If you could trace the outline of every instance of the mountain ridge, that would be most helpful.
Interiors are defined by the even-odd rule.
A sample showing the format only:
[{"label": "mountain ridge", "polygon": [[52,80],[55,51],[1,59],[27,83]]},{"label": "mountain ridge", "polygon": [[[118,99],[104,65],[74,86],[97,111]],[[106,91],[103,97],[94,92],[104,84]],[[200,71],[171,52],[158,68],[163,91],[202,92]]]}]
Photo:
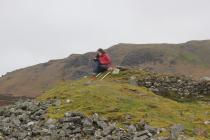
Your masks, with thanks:
[{"label": "mountain ridge", "polygon": [[[113,46],[107,49],[107,52],[112,56],[114,64],[119,65],[133,67],[149,68],[153,71],[168,73],[175,73],[194,76],[192,77],[198,78],[210,75],[209,69],[210,67],[210,40],[194,41],[189,41],[185,43],[175,44],[161,43],[155,44],[138,44],[120,43]],[[9,73],[0,78],[0,94],[9,94],[15,96],[24,96],[35,97],[40,95],[46,90],[60,82],[70,80],[78,79],[91,73],[91,58],[93,58],[95,54],[94,52],[89,52],[84,54],[73,54],[63,59],[51,60],[46,63],[39,64],[25,68],[19,69]]]}]

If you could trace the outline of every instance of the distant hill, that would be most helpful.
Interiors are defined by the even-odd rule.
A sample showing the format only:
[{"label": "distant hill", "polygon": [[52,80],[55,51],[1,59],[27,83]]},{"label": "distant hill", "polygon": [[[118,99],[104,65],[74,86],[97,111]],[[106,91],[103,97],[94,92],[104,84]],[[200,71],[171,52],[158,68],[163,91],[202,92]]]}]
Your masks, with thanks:
[{"label": "distant hill", "polygon": [[[190,41],[185,43],[179,44],[124,44],[122,43],[115,45],[107,50],[112,57],[114,64],[118,65],[134,67],[138,67],[147,68],[155,71],[168,73],[176,73],[181,74],[190,75],[196,78],[206,76],[210,76],[210,40],[204,40],[202,41]],[[92,52],[84,54],[74,54],[64,59],[56,60],[52,60],[46,63],[40,64],[33,66],[21,69],[8,73],[0,78],[0,94],[12,95],[17,96],[25,96],[34,97],[40,95],[49,88],[62,81],[69,80],[77,79],[91,73],[91,59],[95,54]]]}]

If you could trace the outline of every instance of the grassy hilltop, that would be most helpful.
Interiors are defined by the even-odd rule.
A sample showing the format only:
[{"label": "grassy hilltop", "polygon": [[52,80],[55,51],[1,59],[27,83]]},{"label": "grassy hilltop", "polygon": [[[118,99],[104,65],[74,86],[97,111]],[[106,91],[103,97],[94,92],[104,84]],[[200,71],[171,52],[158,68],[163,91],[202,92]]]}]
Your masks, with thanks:
[{"label": "grassy hilltop", "polygon": [[[210,132],[210,126],[203,123],[210,118],[209,112],[210,108],[209,103],[201,101],[183,102],[178,102],[155,94],[144,87],[139,87],[128,84],[127,78],[132,74],[128,72],[123,72],[119,75],[115,75],[110,76],[102,81],[97,80],[92,82],[91,84],[85,84],[91,79],[85,78],[81,80],[74,81],[70,81],[61,83],[38,98],[41,100],[57,99],[61,101],[61,104],[58,106],[53,106],[49,108],[48,112],[48,116],[52,118],[59,118],[63,117],[64,113],[68,111],[74,111],[81,112],[87,115],[92,115],[93,113],[97,113],[110,120],[116,121],[121,128],[127,123],[132,123],[134,124],[139,122],[142,120],[146,121],[150,125],[159,128],[165,128],[167,129],[174,124],[178,124],[179,123],[185,125],[185,134],[191,137],[198,139],[205,139],[209,136],[203,137],[196,136],[193,130],[197,128]],[[141,72],[133,73],[135,75],[144,76],[147,74],[142,71]],[[169,133],[167,130],[160,135],[168,135]],[[69,100],[69,102],[65,101]]]}]

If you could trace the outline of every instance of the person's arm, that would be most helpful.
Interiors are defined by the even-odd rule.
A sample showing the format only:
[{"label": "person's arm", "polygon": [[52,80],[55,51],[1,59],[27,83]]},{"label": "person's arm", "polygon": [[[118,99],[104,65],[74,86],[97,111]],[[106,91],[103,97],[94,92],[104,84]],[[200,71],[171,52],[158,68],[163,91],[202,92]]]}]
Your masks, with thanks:
[{"label": "person's arm", "polygon": [[94,61],[98,61],[99,59],[99,54],[98,54],[94,57],[96,58],[93,58]]}]

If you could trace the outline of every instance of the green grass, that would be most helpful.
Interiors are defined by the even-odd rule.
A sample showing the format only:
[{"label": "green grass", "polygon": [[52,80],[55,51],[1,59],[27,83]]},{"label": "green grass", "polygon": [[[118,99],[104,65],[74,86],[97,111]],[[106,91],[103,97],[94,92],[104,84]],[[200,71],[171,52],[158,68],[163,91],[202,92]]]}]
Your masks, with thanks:
[{"label": "green grass", "polygon": [[[42,100],[55,99],[60,99],[62,102],[61,106],[53,106],[49,108],[48,112],[48,116],[52,118],[59,118],[63,117],[64,113],[68,111],[76,111],[81,112],[87,115],[92,115],[93,113],[97,113],[106,118],[110,120],[117,121],[119,125],[125,124],[127,116],[131,117],[130,123],[136,123],[143,119],[151,125],[157,127],[165,127],[167,128],[174,124],[181,123],[186,127],[186,134],[190,136],[195,137],[193,133],[193,128],[200,128],[204,129],[210,133],[210,126],[205,126],[203,121],[209,120],[210,116],[205,113],[210,110],[210,106],[204,102],[192,102],[182,103],[172,100],[156,95],[143,87],[138,87],[130,85],[125,82],[119,82],[125,73],[120,74],[122,75],[117,76],[113,76],[103,81],[95,81],[90,85],[88,86],[84,84],[90,79],[85,79],[77,81],[61,83],[52,89],[47,92],[38,99]],[[71,100],[71,103],[66,103],[67,98]]]},{"label": "green grass", "polygon": [[188,63],[193,64],[205,66],[206,64],[200,59],[202,58],[197,55],[193,53],[187,52],[183,52],[185,53],[181,54],[179,59],[182,61],[184,61]]}]

